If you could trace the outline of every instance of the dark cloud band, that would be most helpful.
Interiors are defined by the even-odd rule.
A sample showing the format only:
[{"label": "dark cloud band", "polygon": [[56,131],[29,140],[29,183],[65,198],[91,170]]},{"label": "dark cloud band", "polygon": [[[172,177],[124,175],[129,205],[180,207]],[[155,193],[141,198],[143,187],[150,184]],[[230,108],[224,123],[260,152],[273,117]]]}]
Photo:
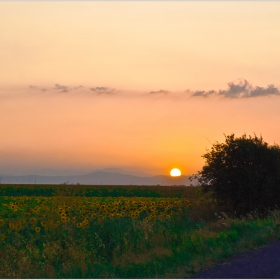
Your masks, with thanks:
[{"label": "dark cloud band", "polygon": [[151,91],[150,94],[169,94],[170,92],[166,90],[161,90],[157,91]]},{"label": "dark cloud band", "polygon": [[114,88],[104,87],[94,87],[90,88],[90,90],[97,93],[98,94],[110,94],[114,92],[115,90]]},{"label": "dark cloud band", "polygon": [[215,95],[220,95],[226,98],[249,98],[261,96],[278,95],[280,94],[280,93],[279,89],[272,84],[271,84],[266,87],[262,87],[258,86],[254,87],[248,81],[244,79],[241,79],[237,82],[229,82],[228,85],[228,89],[224,90],[214,91],[215,90],[207,91],[196,91],[191,95],[194,96],[198,96],[207,97],[210,95],[217,94]]}]

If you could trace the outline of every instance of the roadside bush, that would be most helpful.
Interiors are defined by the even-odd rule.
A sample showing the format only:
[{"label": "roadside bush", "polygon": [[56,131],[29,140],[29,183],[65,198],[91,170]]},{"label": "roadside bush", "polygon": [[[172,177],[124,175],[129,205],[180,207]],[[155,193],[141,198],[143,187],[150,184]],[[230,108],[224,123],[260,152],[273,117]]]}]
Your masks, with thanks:
[{"label": "roadside bush", "polygon": [[256,211],[260,215],[267,215],[269,210],[275,209],[280,203],[280,198],[279,194],[280,188],[280,147],[277,145],[270,146],[260,138],[255,135],[254,137],[244,135],[238,138],[233,135],[225,136],[225,143],[216,143],[212,146],[211,150],[202,156],[207,161],[200,172],[193,177],[197,178],[205,192],[211,192],[213,197],[217,202],[227,213],[238,216],[244,216],[251,212]]}]

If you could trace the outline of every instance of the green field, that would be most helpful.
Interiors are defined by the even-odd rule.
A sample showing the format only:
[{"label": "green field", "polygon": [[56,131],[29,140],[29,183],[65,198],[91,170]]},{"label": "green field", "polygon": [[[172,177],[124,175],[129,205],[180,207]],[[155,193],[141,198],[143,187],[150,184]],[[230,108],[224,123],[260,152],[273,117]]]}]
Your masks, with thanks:
[{"label": "green field", "polygon": [[267,243],[278,238],[280,215],[275,211],[266,220],[251,216],[242,220],[228,217],[225,213],[221,213],[209,195],[204,194],[199,187],[128,186],[18,185],[0,185],[0,278],[182,278],[192,274],[236,253]]}]

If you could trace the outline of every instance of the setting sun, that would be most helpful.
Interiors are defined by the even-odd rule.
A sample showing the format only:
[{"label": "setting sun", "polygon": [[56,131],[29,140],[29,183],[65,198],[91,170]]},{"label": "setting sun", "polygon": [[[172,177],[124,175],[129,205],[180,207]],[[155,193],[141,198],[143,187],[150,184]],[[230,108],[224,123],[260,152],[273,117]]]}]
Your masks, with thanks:
[{"label": "setting sun", "polygon": [[181,176],[181,172],[178,168],[174,168],[170,171],[170,175],[173,177],[176,177]]}]

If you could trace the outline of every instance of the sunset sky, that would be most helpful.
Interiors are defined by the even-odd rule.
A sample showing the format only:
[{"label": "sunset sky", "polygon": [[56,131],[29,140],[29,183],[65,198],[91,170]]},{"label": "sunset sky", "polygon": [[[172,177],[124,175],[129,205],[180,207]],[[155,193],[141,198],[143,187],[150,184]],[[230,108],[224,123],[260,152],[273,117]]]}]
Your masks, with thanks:
[{"label": "sunset sky", "polygon": [[0,3],[0,174],[16,175],[37,173],[44,169],[72,170],[83,173],[97,169],[113,167],[153,174],[168,175],[171,168],[178,167],[184,175],[191,175],[202,168],[204,161],[201,156],[212,147],[211,143],[224,141],[224,134],[246,135],[262,135],[264,140],[270,144],[280,144],[280,31],[280,2],[202,1],[174,1],[78,2],[7,2]]}]

